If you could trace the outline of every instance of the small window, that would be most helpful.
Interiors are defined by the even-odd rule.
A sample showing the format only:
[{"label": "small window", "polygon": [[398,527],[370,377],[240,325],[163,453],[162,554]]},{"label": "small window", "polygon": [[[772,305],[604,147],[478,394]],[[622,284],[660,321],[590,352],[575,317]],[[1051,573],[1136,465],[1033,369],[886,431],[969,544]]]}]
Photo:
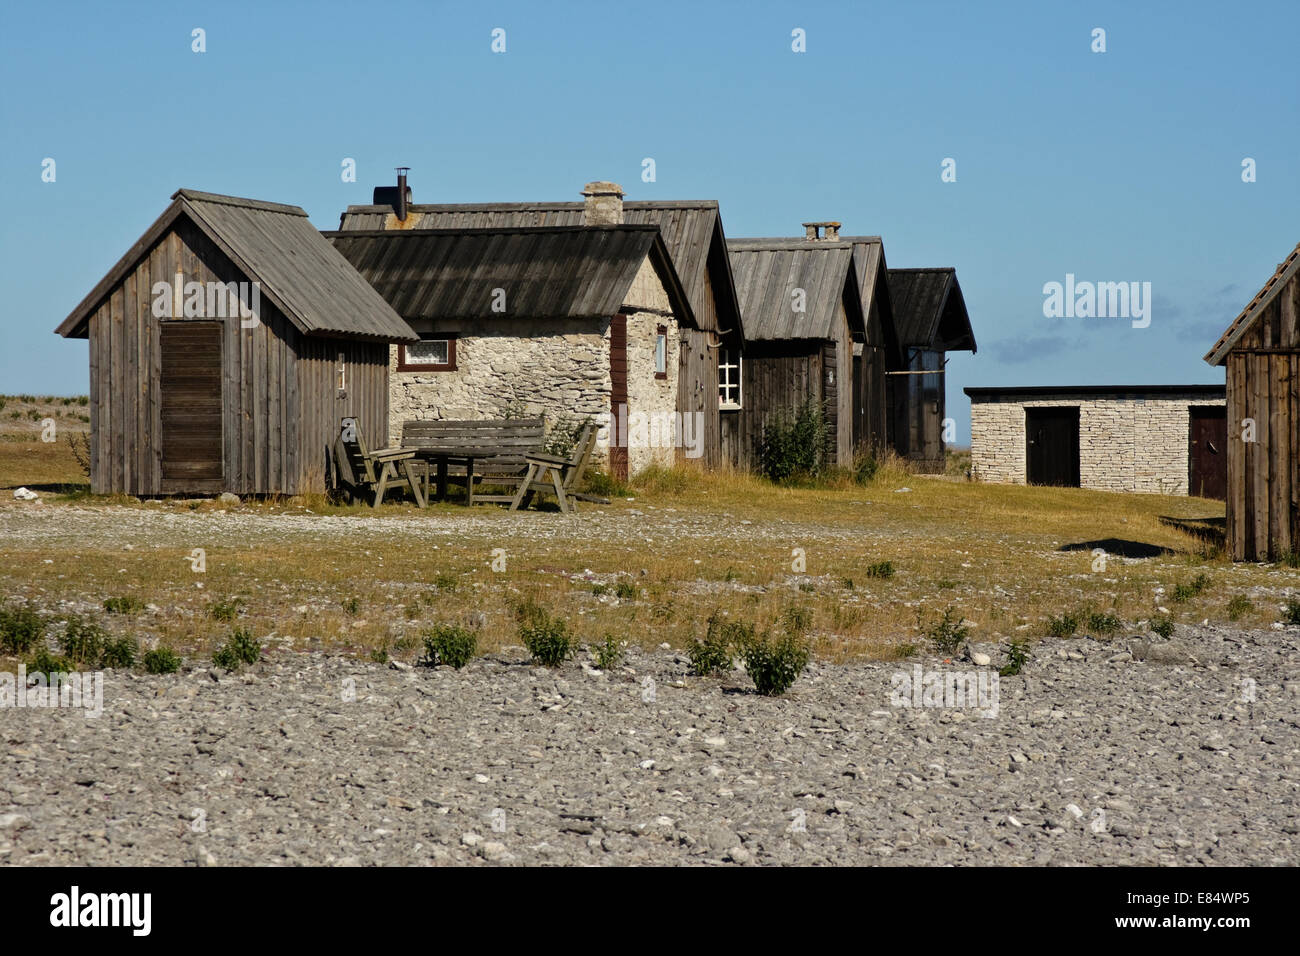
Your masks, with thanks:
[{"label": "small window", "polygon": [[719,404],[721,409],[740,409],[742,400],[741,389],[741,357],[737,349],[722,347],[719,352]]},{"label": "small window", "polygon": [[667,375],[667,327],[662,325],[657,328],[655,347],[655,378],[660,379],[666,379]]},{"label": "small window", "polygon": [[347,384],[346,377],[346,365],[344,352],[338,352],[336,373],[337,389],[340,393],[346,391]]},{"label": "small window", "polygon": [[420,333],[421,342],[402,345],[398,367],[398,371],[454,371],[456,367],[456,337],[444,333]]}]

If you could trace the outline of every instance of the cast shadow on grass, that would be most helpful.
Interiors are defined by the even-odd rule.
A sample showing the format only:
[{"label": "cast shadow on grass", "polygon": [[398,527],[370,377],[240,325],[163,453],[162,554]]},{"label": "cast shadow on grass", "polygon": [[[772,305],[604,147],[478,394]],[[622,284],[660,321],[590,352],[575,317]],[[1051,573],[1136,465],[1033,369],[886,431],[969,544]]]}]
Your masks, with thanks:
[{"label": "cast shadow on grass", "polygon": [[1178,553],[1173,549],[1166,547],[1142,542],[1113,538],[1090,541],[1063,545],[1059,550],[1063,552],[1085,551],[1090,552],[1097,549],[1103,549],[1107,555],[1133,559],[1153,558]]}]

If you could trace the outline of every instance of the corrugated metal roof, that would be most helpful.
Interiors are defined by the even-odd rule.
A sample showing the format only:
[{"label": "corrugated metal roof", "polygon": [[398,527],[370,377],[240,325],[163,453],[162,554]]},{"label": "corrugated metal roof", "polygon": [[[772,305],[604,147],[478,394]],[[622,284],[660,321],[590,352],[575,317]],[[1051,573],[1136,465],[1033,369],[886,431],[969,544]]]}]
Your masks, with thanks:
[{"label": "corrugated metal roof", "polygon": [[259,282],[260,291],[304,334],[343,335],[391,341],[415,341],[418,337],[387,303],[310,223],[305,212],[299,207],[180,189],[172,196],[174,202],[56,330],[66,336],[83,334],[87,319],[103,299],[182,215],[189,217],[252,281]]},{"label": "corrugated metal roof", "polygon": [[[851,292],[849,322],[854,335],[861,336],[864,330],[861,308],[861,289],[854,265],[854,243],[845,241],[774,238],[729,240],[728,247],[747,340],[837,339],[836,321],[847,283]],[[804,290],[805,312],[793,311],[795,289]]]},{"label": "corrugated metal roof", "polygon": [[[709,314],[705,302],[709,253],[716,242],[720,266],[726,271],[725,243],[717,201],[707,200],[656,201],[624,201],[624,223],[658,225],[671,259],[696,317]],[[533,203],[413,204],[409,210],[419,216],[409,231],[463,229],[575,226],[583,225],[584,202]],[[383,230],[394,210],[387,205],[353,205],[341,216],[340,231]],[[740,314],[733,283],[729,276],[721,289],[715,280],[715,293],[722,312],[732,311],[733,316],[720,315],[720,322],[739,321]]]},{"label": "corrugated metal roof", "polygon": [[1299,243],[1279,266],[1256,295],[1238,315],[1216,342],[1204,358],[1209,364],[1217,366],[1225,363],[1228,354],[1260,314],[1280,291],[1300,269],[1300,244]]},{"label": "corrugated metal roof", "polygon": [[888,278],[895,321],[900,343],[905,347],[916,347],[948,351],[959,350],[976,351],[974,335],[954,268],[949,267],[934,268],[888,269]]},{"label": "corrugated metal roof", "polygon": [[[419,230],[338,231],[324,235],[401,315],[408,319],[595,318],[616,314],[647,255],[659,260],[657,265],[684,326],[694,322],[657,227],[642,225],[617,226]],[[493,311],[494,289],[505,289],[506,313]]]}]

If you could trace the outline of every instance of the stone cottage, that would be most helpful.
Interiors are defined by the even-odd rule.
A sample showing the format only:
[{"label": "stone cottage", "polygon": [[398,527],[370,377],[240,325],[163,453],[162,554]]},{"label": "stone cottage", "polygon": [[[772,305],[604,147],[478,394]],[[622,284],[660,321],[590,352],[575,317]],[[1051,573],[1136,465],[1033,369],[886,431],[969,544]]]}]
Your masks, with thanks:
[{"label": "stone cottage", "polygon": [[414,330],[421,340],[392,349],[389,436],[396,443],[406,420],[475,419],[544,415],[550,427],[591,419],[600,426],[596,461],[623,479],[654,463],[672,465],[679,446],[688,457],[703,454],[699,420],[678,414],[678,352],[682,330],[696,330],[696,320],[657,225],[611,224],[604,225],[436,230],[356,230],[326,234],[336,247]]},{"label": "stone cottage", "polygon": [[1158,385],[1154,386],[1073,386],[982,388],[964,389],[971,400],[972,446],[971,476],[980,481],[1064,486],[1108,490],[1224,498],[1226,486],[1226,405],[1223,385]]},{"label": "stone cottage", "polygon": [[740,372],[742,360],[743,328],[718,205],[714,200],[628,200],[616,184],[597,181],[584,186],[583,201],[415,204],[399,170],[399,187],[377,187],[372,205],[352,205],[342,214],[339,229],[344,232],[374,230],[431,230],[633,224],[658,226],[695,318],[695,327],[679,327],[680,339],[675,345],[678,413],[702,417],[702,455],[691,457],[679,449],[678,460],[714,468],[727,462],[722,447],[723,419],[735,418],[741,410]]}]

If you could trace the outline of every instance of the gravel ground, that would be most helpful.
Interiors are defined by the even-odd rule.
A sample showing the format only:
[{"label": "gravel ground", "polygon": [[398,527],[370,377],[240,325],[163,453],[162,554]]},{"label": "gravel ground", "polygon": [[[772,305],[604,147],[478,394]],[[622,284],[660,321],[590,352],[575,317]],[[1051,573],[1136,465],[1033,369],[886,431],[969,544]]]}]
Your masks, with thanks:
[{"label": "gravel ground", "polygon": [[[1068,640],[1038,644],[1022,675],[1000,679],[995,718],[968,709],[892,706],[891,686],[913,668],[970,671],[976,665],[922,657],[903,663],[812,664],[785,698],[760,698],[742,671],[720,680],[689,677],[684,659],[668,650],[630,652],[626,666],[607,673],[575,661],[553,672],[528,665],[522,650],[476,660],[462,671],[389,666],[271,649],[266,660],[236,675],[201,668],[166,677],[106,672],[102,717],[61,709],[0,709],[0,860],[12,864],[1079,864],[1297,864],[1300,817],[1296,804],[1300,628],[1256,632],[1182,627],[1172,642]],[[976,645],[998,665],[1002,651]]]}]

